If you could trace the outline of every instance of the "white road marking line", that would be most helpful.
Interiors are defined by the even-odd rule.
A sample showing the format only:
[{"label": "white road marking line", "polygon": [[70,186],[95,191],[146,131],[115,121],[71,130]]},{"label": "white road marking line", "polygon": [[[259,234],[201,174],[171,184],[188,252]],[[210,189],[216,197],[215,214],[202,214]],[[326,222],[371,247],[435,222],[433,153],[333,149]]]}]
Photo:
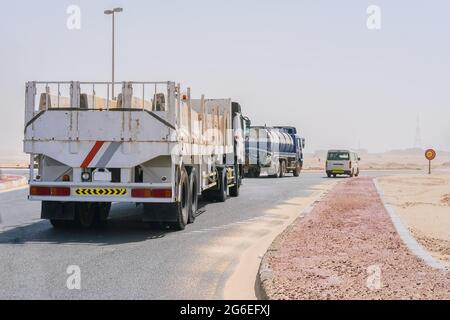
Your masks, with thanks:
[{"label": "white road marking line", "polygon": [[235,224],[250,224],[254,222],[249,221],[239,221],[234,223]]},{"label": "white road marking line", "polygon": [[215,230],[222,230],[228,228],[228,226],[226,225],[222,226],[218,226],[210,228],[210,229]]}]

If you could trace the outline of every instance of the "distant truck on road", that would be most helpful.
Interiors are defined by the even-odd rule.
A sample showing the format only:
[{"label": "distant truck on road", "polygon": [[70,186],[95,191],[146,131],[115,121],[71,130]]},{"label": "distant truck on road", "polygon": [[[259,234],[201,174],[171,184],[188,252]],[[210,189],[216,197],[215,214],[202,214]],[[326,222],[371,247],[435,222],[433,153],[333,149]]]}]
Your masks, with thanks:
[{"label": "distant truck on road", "polygon": [[[193,222],[197,214],[198,199],[201,195],[224,202],[228,195],[237,198],[243,174],[244,156],[244,136],[245,124],[240,105],[230,99],[192,99],[190,89],[183,91],[179,84],[172,82],[118,82],[27,82],[26,89],[25,127],[24,151],[30,155],[30,200],[42,201],[41,218],[50,220],[54,227],[63,227],[74,224],[87,228],[106,221],[112,202],[129,202],[143,204],[143,220],[166,225],[178,230],[184,229],[187,223]],[[117,97],[110,97],[113,85],[122,89]]]},{"label": "distant truck on road", "polygon": [[305,139],[299,136],[295,127],[281,126],[274,127],[260,126],[251,126],[246,130],[245,141],[245,158],[244,175],[251,177],[258,177],[263,173],[273,177],[283,177],[287,172],[292,172],[294,177],[299,175],[303,166],[303,151],[305,144]]}]

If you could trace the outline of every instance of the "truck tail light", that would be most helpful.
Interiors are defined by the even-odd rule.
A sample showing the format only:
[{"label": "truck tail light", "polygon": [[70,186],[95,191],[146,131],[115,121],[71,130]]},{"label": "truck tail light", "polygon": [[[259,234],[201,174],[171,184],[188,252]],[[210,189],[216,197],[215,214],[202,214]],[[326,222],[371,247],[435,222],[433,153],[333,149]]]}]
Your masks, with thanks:
[{"label": "truck tail light", "polygon": [[171,198],[172,196],[172,190],[170,189],[153,189],[152,192],[152,197],[157,198]]},{"label": "truck tail light", "polygon": [[131,192],[131,196],[135,198],[150,198],[152,197],[152,193],[151,189],[132,189]]},{"label": "truck tail light", "polygon": [[170,198],[172,197],[172,193],[171,189],[132,189],[131,192],[131,196],[135,198]]},{"label": "truck tail light", "polygon": [[55,187],[35,186],[31,186],[30,189],[30,195],[35,196],[70,196],[70,188],[68,187]]},{"label": "truck tail light", "polygon": [[70,196],[70,188],[68,187],[52,187],[51,190],[51,196]]},{"label": "truck tail light", "polygon": [[50,196],[51,194],[50,187],[45,187],[31,186],[30,189],[30,195],[37,196]]}]

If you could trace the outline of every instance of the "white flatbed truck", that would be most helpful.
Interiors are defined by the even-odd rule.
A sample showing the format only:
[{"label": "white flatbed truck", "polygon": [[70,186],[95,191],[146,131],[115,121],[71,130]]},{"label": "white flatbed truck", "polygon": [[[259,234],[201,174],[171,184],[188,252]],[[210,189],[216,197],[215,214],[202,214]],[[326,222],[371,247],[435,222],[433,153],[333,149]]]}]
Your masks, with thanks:
[{"label": "white flatbed truck", "polygon": [[[107,219],[112,202],[130,202],[143,204],[143,221],[161,224],[180,230],[195,220],[200,195],[214,198],[218,201],[225,201],[228,195],[235,197],[239,195],[244,157],[244,124],[240,105],[229,99],[192,99],[189,87],[184,92],[176,82],[85,82],[31,81],[26,84],[24,151],[30,155],[30,184],[29,200],[42,201],[41,218],[50,220],[54,227],[64,227],[75,224],[87,228],[103,223]],[[121,92],[117,97],[110,97],[113,85]]]}]

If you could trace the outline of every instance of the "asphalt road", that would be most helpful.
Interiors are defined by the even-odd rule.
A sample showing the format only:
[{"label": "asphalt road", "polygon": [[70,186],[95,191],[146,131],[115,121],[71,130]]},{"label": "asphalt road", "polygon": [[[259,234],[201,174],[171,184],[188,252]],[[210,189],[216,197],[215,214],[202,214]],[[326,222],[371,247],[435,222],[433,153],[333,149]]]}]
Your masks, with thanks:
[{"label": "asphalt road", "polygon": [[[51,298],[74,299],[114,298],[123,299],[197,299],[222,298],[224,284],[238,261],[239,243],[229,251],[229,244],[233,242],[234,229],[242,222],[250,223],[264,214],[264,210],[293,197],[309,195],[315,186],[324,181],[323,174],[303,172],[299,178],[289,177],[278,179],[263,178],[257,179],[246,179],[239,198],[230,198],[224,203],[204,203],[201,208],[202,214],[182,232],[173,232],[154,230],[140,221],[141,208],[131,204],[114,204],[107,228],[93,231],[71,230],[54,230],[48,221],[40,220],[40,203],[26,200],[27,188],[0,194],[0,289],[0,299],[18,298],[45,299]],[[69,265],[79,266],[81,273],[81,290],[69,290],[65,284],[70,275],[66,272]],[[210,252],[204,250],[210,244],[223,243],[224,252]],[[256,231],[254,241],[259,237]]]},{"label": "asphalt road", "polygon": [[[238,262],[239,252],[249,246],[251,241],[256,241],[263,234],[256,229],[244,242],[232,241],[237,235],[239,225],[264,218],[264,211],[295,197],[308,196],[318,185],[327,180],[323,173],[302,173],[299,177],[246,179],[239,198],[230,198],[224,203],[203,203],[201,208],[202,214],[182,232],[156,231],[140,221],[141,208],[131,204],[114,204],[106,228],[93,231],[71,230],[54,230],[48,221],[40,219],[40,203],[27,201],[27,188],[0,194],[0,299],[98,299],[222,299],[224,284]],[[66,283],[68,277],[67,268],[71,265],[79,266],[81,273],[81,290],[68,290]]]}]

